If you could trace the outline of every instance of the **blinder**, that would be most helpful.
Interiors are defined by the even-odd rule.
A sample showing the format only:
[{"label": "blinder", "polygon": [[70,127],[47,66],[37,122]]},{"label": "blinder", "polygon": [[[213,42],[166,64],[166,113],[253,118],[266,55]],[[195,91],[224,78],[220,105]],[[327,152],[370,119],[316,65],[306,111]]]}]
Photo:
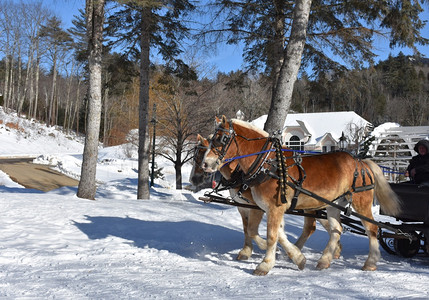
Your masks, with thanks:
[{"label": "blinder", "polygon": [[[233,129],[232,122],[230,122],[230,124],[229,129],[226,129],[220,126],[217,127],[213,136],[211,140],[210,141],[210,149],[212,149],[218,156],[219,160],[222,160],[226,153],[231,143],[235,136],[235,132]],[[221,133],[220,137],[217,136]],[[217,148],[222,148],[220,149]]]}]

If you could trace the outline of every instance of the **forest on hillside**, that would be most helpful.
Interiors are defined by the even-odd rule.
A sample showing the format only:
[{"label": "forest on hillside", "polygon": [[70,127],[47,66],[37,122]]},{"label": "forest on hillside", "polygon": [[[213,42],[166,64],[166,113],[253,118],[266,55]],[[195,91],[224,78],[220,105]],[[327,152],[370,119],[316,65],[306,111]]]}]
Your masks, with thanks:
[{"label": "forest on hillside", "polygon": [[[75,17],[72,28],[64,28],[60,19],[39,2],[2,2],[0,14],[1,23],[0,40],[2,44],[0,67],[0,105],[15,111],[20,115],[82,133],[85,129],[87,80],[84,14]],[[395,57],[391,56],[369,67],[331,69],[308,75],[306,69],[302,69],[294,90],[291,108],[294,112],[354,111],[375,125],[390,121],[406,125],[429,125],[429,60],[418,56],[406,56],[401,53]],[[261,71],[243,70],[227,73],[206,73],[191,60],[186,68],[173,72],[168,64],[151,64],[150,82],[150,115],[157,123],[157,134],[177,139],[211,131],[214,116],[222,114],[233,118],[239,110],[243,112],[245,119],[252,120],[268,112],[272,89],[270,78]],[[137,57],[118,52],[106,39],[103,60],[103,100],[101,138],[105,145],[121,144],[126,140],[130,131],[138,126],[139,69]]]}]

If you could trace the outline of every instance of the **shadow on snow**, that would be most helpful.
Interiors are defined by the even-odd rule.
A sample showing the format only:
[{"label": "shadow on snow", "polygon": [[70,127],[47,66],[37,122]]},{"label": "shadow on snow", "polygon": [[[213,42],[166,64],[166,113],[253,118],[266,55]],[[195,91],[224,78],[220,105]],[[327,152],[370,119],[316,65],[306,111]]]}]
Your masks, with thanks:
[{"label": "shadow on snow", "polygon": [[115,236],[129,241],[137,247],[142,248],[148,247],[171,252],[187,258],[201,258],[208,253],[226,253],[239,247],[243,238],[242,233],[225,227],[193,221],[168,222],[164,221],[147,221],[130,218],[95,216],[97,217],[85,216],[89,222],[82,223],[74,222],[74,225],[91,239],[103,239],[109,236]]}]

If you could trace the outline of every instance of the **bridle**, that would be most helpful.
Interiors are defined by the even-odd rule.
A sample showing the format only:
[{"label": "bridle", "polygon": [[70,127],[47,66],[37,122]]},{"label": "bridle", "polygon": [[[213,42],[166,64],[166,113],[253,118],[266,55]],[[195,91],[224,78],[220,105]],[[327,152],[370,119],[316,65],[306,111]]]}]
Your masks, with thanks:
[{"label": "bridle", "polygon": [[[233,140],[238,146],[236,139],[237,135],[233,128],[232,121],[229,121],[229,129],[222,127],[221,124],[217,127],[212,137],[209,141],[209,149],[212,150],[217,157],[219,162],[222,162],[232,143]],[[218,138],[218,133],[221,133],[220,137]]]},{"label": "bridle", "polygon": [[209,149],[209,146],[205,146],[200,143],[198,143],[195,147],[193,156],[194,166],[198,167],[203,173],[203,178],[207,178],[209,174],[203,170],[201,165],[202,163],[205,152]]},{"label": "bridle", "polygon": [[[248,138],[236,133],[234,129],[232,119],[229,122],[229,129],[223,128],[222,123],[216,128],[215,132],[210,140],[210,144],[209,149],[218,157],[217,161],[219,165],[222,163],[233,141],[236,145],[238,152],[239,150],[239,145],[237,141],[237,136],[247,141],[252,141],[265,140],[265,143],[263,147],[261,152],[255,155],[257,156],[255,160],[249,169],[247,175],[251,176],[266,160],[269,154],[267,150],[272,146],[272,138],[268,137]],[[232,159],[225,159],[230,161]]]}]

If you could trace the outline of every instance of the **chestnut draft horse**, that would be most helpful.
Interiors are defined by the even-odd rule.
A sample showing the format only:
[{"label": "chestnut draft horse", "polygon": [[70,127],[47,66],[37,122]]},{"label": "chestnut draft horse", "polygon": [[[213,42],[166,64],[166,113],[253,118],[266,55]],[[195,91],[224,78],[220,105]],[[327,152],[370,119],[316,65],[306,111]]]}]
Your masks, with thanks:
[{"label": "chestnut draft horse", "polygon": [[[239,252],[236,260],[246,260],[251,257],[253,249],[252,239],[261,250],[266,250],[266,241],[259,236],[258,228],[264,214],[263,210],[243,207],[237,207],[241,216],[243,225],[243,231],[245,236],[243,248]],[[229,189],[232,199],[238,203],[256,205],[249,188],[241,191],[241,184],[234,179],[238,175],[237,160],[230,163],[223,165],[220,171],[226,182],[230,187]],[[204,172],[201,165],[205,154],[210,145],[208,140],[200,135],[197,135],[197,144],[194,153],[193,167],[189,179],[192,184],[197,187],[205,182],[208,173]],[[316,217],[304,216],[304,225],[302,233],[295,244],[300,250],[309,237],[315,232],[316,226]],[[329,232],[328,220],[324,219],[317,219],[328,232]],[[334,258],[339,258],[342,247],[339,241],[335,253]],[[315,214],[315,211],[306,211],[307,214]]]},{"label": "chestnut draft horse", "polygon": [[[275,252],[278,241],[300,270],[305,266],[306,259],[299,249],[288,240],[284,231],[284,214],[293,202],[296,209],[315,210],[326,208],[329,225],[330,239],[317,265],[317,269],[324,269],[329,267],[342,232],[340,221],[340,210],[324,202],[341,204],[348,203],[360,217],[369,239],[369,254],[362,270],[376,270],[376,264],[380,256],[377,234],[378,226],[373,223],[372,207],[374,192],[383,212],[393,216],[400,212],[400,201],[384,177],[380,168],[373,162],[367,159],[359,160],[346,152],[333,152],[324,154],[307,156],[295,156],[292,152],[280,150],[279,143],[265,132],[246,122],[235,120],[228,121],[223,115],[222,120],[217,119],[218,125],[211,140],[203,162],[203,171],[210,172],[217,170],[228,160],[235,159],[244,173],[244,180],[250,187],[253,199],[257,205],[267,213],[267,250],[263,260],[254,271],[254,275],[265,275],[275,266]],[[272,152],[273,146],[277,149],[276,153]]]}]

